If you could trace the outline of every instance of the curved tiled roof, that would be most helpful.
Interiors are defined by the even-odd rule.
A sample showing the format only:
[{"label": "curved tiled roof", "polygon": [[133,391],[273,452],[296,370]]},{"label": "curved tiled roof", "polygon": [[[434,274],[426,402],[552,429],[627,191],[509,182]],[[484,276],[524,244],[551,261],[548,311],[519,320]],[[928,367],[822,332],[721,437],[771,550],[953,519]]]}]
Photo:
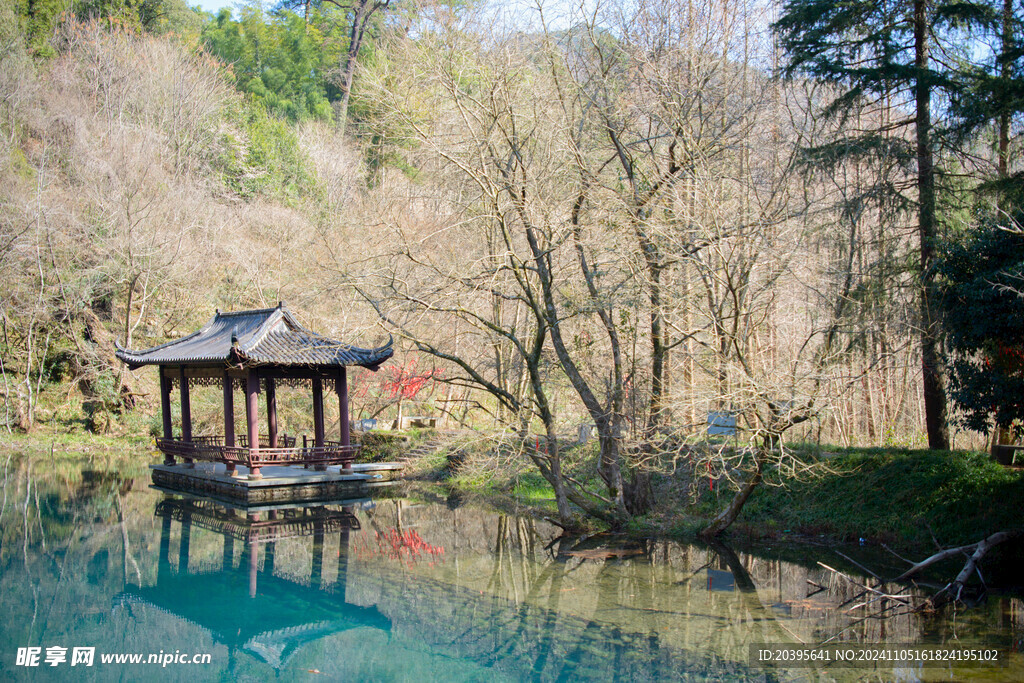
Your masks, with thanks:
[{"label": "curved tiled roof", "polygon": [[309,366],[360,366],[375,370],[393,354],[392,341],[376,349],[357,348],[325,337],[302,327],[280,303],[276,308],[231,312],[216,312],[215,316],[199,330],[182,338],[145,350],[129,350],[117,345],[116,356],[133,369],[145,365],[215,364],[219,362],[250,365]]}]

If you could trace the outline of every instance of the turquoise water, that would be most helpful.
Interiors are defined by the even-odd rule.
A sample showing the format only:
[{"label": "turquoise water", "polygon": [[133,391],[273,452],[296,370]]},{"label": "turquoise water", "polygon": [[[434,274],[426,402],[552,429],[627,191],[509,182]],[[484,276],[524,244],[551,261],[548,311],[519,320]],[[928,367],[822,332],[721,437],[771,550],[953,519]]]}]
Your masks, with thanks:
[{"label": "turquoise water", "polygon": [[[906,612],[882,601],[860,606],[859,588],[816,563],[848,567],[830,548],[789,549],[790,562],[760,554],[658,541],[635,542],[610,537],[568,538],[543,521],[496,512],[433,489],[322,504],[248,510],[156,490],[138,461],[79,458],[70,463],[13,456],[5,463],[0,512],[0,680],[356,680],[411,681],[434,680],[943,680],[1024,678],[1024,662],[1017,651],[1024,638],[1024,611],[1018,598],[994,597],[976,608],[933,615]],[[1004,663],[998,668],[921,667],[891,661],[863,667],[766,668],[750,662],[750,646],[762,643],[819,643],[826,640],[840,644],[938,644],[997,648]],[[139,655],[143,663],[102,661]],[[30,666],[32,650],[38,648],[38,666]]]}]

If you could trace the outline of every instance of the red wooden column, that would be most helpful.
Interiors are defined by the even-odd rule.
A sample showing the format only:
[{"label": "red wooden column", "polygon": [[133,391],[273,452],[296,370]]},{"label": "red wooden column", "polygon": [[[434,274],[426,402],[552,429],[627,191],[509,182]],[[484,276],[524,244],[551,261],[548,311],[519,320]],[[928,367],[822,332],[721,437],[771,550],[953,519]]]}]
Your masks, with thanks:
[{"label": "red wooden column", "polygon": [[[184,442],[192,442],[192,429],[189,388],[184,366],[180,366],[179,371],[179,383],[181,408],[182,438]],[[186,457],[184,461],[187,466],[194,466],[192,459]]]},{"label": "red wooden column", "polygon": [[[246,412],[249,450],[251,459],[257,457],[259,448],[258,417],[258,404],[259,382],[255,370],[249,369],[246,380]],[[262,475],[258,466],[253,466],[250,471],[249,477],[253,479],[260,479]]]},{"label": "red wooden column", "polygon": [[[323,449],[325,437],[324,428],[323,393],[323,384],[321,378],[312,379],[313,406],[314,434],[314,447],[318,449]],[[315,469],[324,469],[323,465],[317,464]],[[322,450],[317,452],[322,455]]]},{"label": "red wooden column", "polygon": [[[223,376],[223,400],[224,422],[224,444],[227,448],[236,446],[234,416],[233,387],[233,380],[225,369]],[[227,462],[226,467],[228,476],[237,476],[236,466],[234,462]]]},{"label": "red wooden column", "polygon": [[[339,404],[340,440],[343,447],[350,447],[350,434],[349,403],[347,377],[347,367],[341,366],[336,384],[336,391],[338,396]],[[341,470],[345,473],[352,473],[351,464],[346,461],[346,466]]]},{"label": "red wooden column", "polygon": [[271,448],[278,448],[278,435],[277,412],[275,380],[269,376],[266,380],[266,398],[268,418],[269,444]]},{"label": "red wooden column", "polygon": [[[161,404],[163,428],[163,438],[167,440],[173,439],[171,405],[171,395],[173,383],[171,377],[166,374],[167,370],[166,366],[159,366],[160,372]],[[174,458],[169,454],[165,454],[164,465],[171,465],[175,464]]]}]

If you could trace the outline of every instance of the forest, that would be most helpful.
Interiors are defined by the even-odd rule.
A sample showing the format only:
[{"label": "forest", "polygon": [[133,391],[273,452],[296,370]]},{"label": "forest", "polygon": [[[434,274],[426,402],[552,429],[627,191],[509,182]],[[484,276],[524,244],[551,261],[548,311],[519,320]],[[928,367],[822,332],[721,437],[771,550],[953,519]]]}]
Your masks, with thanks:
[{"label": "forest", "polygon": [[[281,300],[311,329],[367,347],[393,336],[398,351],[391,367],[353,379],[353,419],[393,417],[400,408],[440,417],[445,428],[471,431],[541,476],[554,493],[553,518],[568,527],[579,513],[619,527],[652,507],[652,479],[681,469],[728,492],[704,530],[713,536],[728,527],[760,484],[799,479],[808,467],[792,444],[981,450],[1013,441],[1024,412],[1024,242],[1021,131],[1024,106],[1024,8],[1018,0],[786,0],[657,0],[504,4],[470,0],[253,0],[211,15],[177,0],[0,0],[0,428],[8,433],[153,433],[159,401],[155,377],[127,371],[114,357],[114,344],[143,349],[189,333],[219,310],[271,307]],[[709,442],[707,426],[719,420],[737,427],[733,440]],[[571,447],[581,425],[592,425],[597,444],[584,454]],[[197,403],[197,425],[216,426],[217,407]]]}]

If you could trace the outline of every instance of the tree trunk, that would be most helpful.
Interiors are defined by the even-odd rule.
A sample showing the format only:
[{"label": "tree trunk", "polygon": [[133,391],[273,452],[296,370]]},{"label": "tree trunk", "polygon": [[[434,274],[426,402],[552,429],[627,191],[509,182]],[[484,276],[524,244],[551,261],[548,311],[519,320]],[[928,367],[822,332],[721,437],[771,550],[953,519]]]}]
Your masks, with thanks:
[{"label": "tree trunk", "polygon": [[756,488],[762,479],[766,456],[765,450],[768,446],[764,445],[759,447],[755,457],[755,471],[747,481],[741,486],[725,509],[709,523],[707,527],[700,532],[701,537],[714,537],[725,531],[736,519],[747,500]]},{"label": "tree trunk", "polygon": [[342,57],[340,66],[341,76],[341,98],[337,107],[337,126],[343,134],[347,123],[347,115],[358,57],[365,34],[367,24],[373,13],[382,6],[386,6],[386,2],[382,5],[371,5],[370,0],[357,0],[351,8],[353,16],[348,48]]},{"label": "tree trunk", "polygon": [[[651,320],[650,326],[652,349],[652,365],[651,396],[648,426],[648,437],[652,436],[667,423],[669,415],[666,398],[668,391],[669,350],[667,340],[667,331],[663,318],[662,284],[661,279],[663,267],[658,261],[655,253],[648,258],[650,314]],[[645,258],[648,250],[644,250]]]},{"label": "tree trunk", "polygon": [[925,417],[929,448],[939,450],[949,450],[949,438],[945,386],[945,363],[942,356],[934,301],[934,275],[932,271],[937,233],[936,218],[935,175],[930,137],[930,101],[931,87],[926,73],[929,66],[928,22],[929,0],[914,0],[915,66],[918,70],[915,85],[916,113],[916,144],[919,200],[920,282],[921,344]]},{"label": "tree trunk", "polygon": [[[999,115],[998,132],[998,172],[1000,178],[1007,178],[1009,171],[1009,163],[1010,113],[1005,111]],[[1013,13],[1012,0],[1004,0],[1003,5],[1001,47],[1002,56],[1006,56],[1013,48]],[[1006,80],[1010,75],[1009,61],[1004,61],[1000,67],[1000,77]]]},{"label": "tree trunk", "polygon": [[617,417],[613,414],[603,416],[597,422],[600,451],[598,470],[598,474],[604,482],[612,498],[618,503],[625,507],[623,481],[621,469],[620,432]]},{"label": "tree trunk", "polygon": [[560,523],[572,525],[573,521],[571,509],[569,506],[564,477],[561,470],[560,455],[557,438],[555,433],[553,420],[546,420],[547,454],[550,471],[549,481],[554,491]]}]

